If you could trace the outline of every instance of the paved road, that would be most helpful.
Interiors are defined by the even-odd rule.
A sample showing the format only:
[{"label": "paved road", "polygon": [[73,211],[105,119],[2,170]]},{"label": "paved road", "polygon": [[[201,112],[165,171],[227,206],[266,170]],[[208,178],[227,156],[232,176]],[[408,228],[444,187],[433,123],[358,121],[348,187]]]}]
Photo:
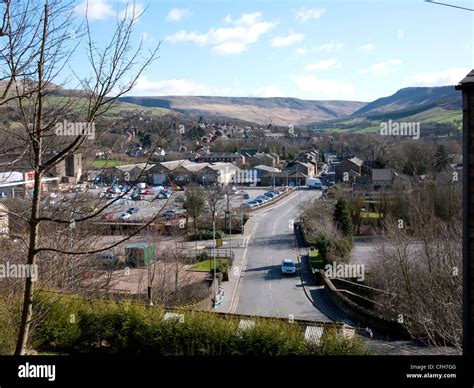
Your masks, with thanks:
[{"label": "paved road", "polygon": [[331,319],[319,309],[314,306],[306,296],[299,276],[283,276],[280,271],[281,262],[285,258],[291,258],[297,263],[297,253],[294,236],[292,220],[296,218],[299,212],[298,208],[299,202],[317,198],[321,195],[319,191],[303,190],[290,195],[278,204],[263,211],[257,213],[252,217],[250,235],[244,255],[244,270],[237,289],[235,298],[230,311],[240,314],[247,314],[263,316],[290,317],[297,319],[331,321]]}]

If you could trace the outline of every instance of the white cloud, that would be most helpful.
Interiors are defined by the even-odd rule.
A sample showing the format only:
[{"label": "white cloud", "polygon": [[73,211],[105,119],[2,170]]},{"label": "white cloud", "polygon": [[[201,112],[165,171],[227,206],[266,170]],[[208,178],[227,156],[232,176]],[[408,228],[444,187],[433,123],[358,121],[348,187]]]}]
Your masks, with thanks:
[{"label": "white cloud", "polygon": [[399,40],[403,40],[405,35],[405,33],[403,29],[399,29],[397,32],[397,37]]},{"label": "white cloud", "polygon": [[343,43],[331,40],[330,42],[320,45],[318,50],[327,52],[331,51],[335,51],[340,49],[344,46]]},{"label": "white cloud", "polygon": [[359,48],[360,51],[365,52],[371,52],[375,50],[376,48],[376,46],[375,45],[371,43],[366,43],[368,44],[361,45]]},{"label": "white cloud", "polygon": [[147,32],[143,32],[142,34],[141,32],[141,37],[144,43],[145,42],[154,42],[156,40],[154,36],[151,34]]},{"label": "white cloud", "polygon": [[251,14],[243,14],[234,22],[232,27],[228,27],[212,28],[206,33],[189,32],[182,30],[165,38],[172,42],[193,42],[200,45],[207,45],[211,46],[211,52],[218,54],[238,54],[246,50],[248,47],[257,42],[258,39],[276,25],[276,23],[263,21],[260,13],[256,12]]},{"label": "white cloud", "polygon": [[362,69],[358,70],[358,74],[371,74],[384,76],[382,75],[388,75],[397,71],[398,71],[400,66],[402,62],[400,59],[393,59],[375,64],[366,69]]},{"label": "white cloud", "polygon": [[332,58],[327,60],[314,61],[311,63],[307,65],[305,69],[308,71],[314,71],[327,70],[341,67],[341,65],[337,60],[336,58]]},{"label": "white cloud", "polygon": [[272,46],[277,47],[288,46],[300,41],[304,39],[304,35],[296,33],[290,32],[288,35],[275,37],[272,42]]},{"label": "white cloud", "polygon": [[168,14],[166,19],[167,21],[171,21],[173,22],[182,20],[182,19],[190,16],[192,12],[188,9],[173,8]]},{"label": "white cloud", "polygon": [[354,96],[355,92],[355,87],[351,84],[341,81],[336,80],[322,79],[312,75],[302,75],[293,77],[296,88],[300,91],[306,94],[307,98],[315,98],[319,99],[324,98],[349,98]]},{"label": "white cloud", "polygon": [[304,48],[299,48],[295,50],[296,54],[299,55],[305,55],[307,52],[308,51]]},{"label": "white cloud", "polygon": [[310,20],[316,20],[320,18],[321,16],[325,11],[325,9],[321,9],[315,8],[308,9],[303,7],[296,11],[296,13],[295,20],[298,21],[302,22],[306,22]]},{"label": "white cloud", "polygon": [[457,84],[469,73],[470,69],[468,68],[450,68],[445,70],[436,72],[421,72],[409,77],[409,84],[412,86],[440,86],[453,85]]},{"label": "white cloud", "polygon": [[157,81],[153,81],[144,76],[140,76],[130,94],[132,95],[147,96],[180,95],[209,95],[213,93],[213,89],[206,85],[201,84],[191,80],[183,79],[173,79]]},{"label": "white cloud", "polygon": [[216,46],[212,47],[211,52],[217,54],[224,55],[235,54],[239,54],[245,51],[246,47],[247,47],[245,43],[234,43],[228,42],[230,43],[223,43]]},{"label": "white cloud", "polygon": [[256,97],[280,97],[285,95],[278,85],[276,85],[270,84],[272,85],[268,85],[260,87],[256,89],[251,92],[251,96]]},{"label": "white cloud", "polygon": [[116,13],[113,9],[111,5],[105,0],[84,0],[83,2],[75,6],[74,9],[75,14],[82,16],[87,16],[89,20],[103,20],[116,15]]},{"label": "white cloud", "polygon": [[139,3],[126,3],[126,4],[125,8],[121,11],[120,11],[118,16],[120,20],[121,19],[126,18],[133,21],[135,23],[142,14],[145,8],[144,8],[143,4]]}]

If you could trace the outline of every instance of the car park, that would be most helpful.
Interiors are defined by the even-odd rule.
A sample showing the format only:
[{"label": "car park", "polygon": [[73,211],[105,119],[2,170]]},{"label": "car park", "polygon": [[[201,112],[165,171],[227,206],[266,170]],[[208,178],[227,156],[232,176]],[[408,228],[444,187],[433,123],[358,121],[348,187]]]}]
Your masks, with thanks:
[{"label": "car park", "polygon": [[281,270],[282,274],[292,274],[290,275],[296,274],[296,265],[293,261],[292,259],[284,259],[282,262],[281,266]]}]

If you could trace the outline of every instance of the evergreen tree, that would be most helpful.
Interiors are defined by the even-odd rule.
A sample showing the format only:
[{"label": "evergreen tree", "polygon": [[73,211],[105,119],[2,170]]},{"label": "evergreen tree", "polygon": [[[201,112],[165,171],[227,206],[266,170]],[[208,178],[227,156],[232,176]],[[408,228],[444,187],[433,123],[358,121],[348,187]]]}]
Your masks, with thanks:
[{"label": "evergreen tree", "polygon": [[434,163],[435,171],[440,172],[444,170],[447,166],[449,163],[449,157],[446,148],[443,144],[442,144],[438,146],[436,153],[435,152]]},{"label": "evergreen tree", "polygon": [[336,225],[339,230],[347,237],[352,237],[353,233],[353,226],[351,217],[348,208],[346,201],[341,197],[336,203],[333,218]]}]

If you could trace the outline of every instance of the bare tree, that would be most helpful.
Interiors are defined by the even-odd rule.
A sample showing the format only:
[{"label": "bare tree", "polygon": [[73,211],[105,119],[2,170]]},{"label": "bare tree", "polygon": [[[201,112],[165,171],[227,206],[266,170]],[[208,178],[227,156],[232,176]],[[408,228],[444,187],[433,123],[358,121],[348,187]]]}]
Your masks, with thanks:
[{"label": "bare tree", "polygon": [[[67,158],[88,145],[90,130],[68,136],[57,136],[58,123],[63,120],[85,123],[85,128],[89,128],[113,107],[119,98],[132,89],[141,73],[157,58],[158,46],[145,54],[141,42],[134,47],[133,28],[140,14],[128,6],[123,16],[117,18],[116,26],[108,43],[102,49],[94,40],[92,31],[87,18],[79,25],[73,16],[73,3],[54,0],[45,2],[39,1],[11,2],[7,0],[2,5],[2,18],[0,58],[3,73],[1,80],[5,83],[0,100],[0,104],[14,104],[17,112],[19,126],[15,128],[2,128],[9,145],[3,148],[3,155],[19,152],[19,157],[9,161],[10,165],[26,160],[34,172],[32,196],[28,214],[10,214],[28,223],[27,254],[27,263],[32,266],[45,255],[90,255],[110,248],[74,250],[72,246],[63,244],[55,245],[53,236],[63,240],[72,225],[87,223],[112,204],[105,204],[94,211],[80,215],[74,211],[51,214],[44,212],[42,207],[43,193],[42,180]],[[15,354],[24,354],[27,347],[33,315],[34,282],[26,277],[21,317]],[[78,47],[86,48],[91,70],[87,77],[81,77],[70,68],[71,77],[76,79],[81,90],[79,94],[61,87],[68,62]],[[60,95],[51,104],[51,95]],[[77,26],[73,34],[70,26]]]}]

